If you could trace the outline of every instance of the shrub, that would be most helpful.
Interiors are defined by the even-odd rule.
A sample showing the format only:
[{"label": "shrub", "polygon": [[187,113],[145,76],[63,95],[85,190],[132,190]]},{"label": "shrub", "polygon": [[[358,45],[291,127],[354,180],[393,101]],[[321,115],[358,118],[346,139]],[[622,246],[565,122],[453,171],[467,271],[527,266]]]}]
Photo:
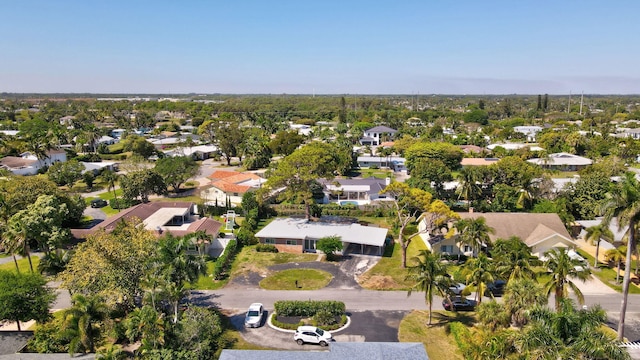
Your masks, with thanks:
[{"label": "shrub", "polygon": [[455,341],[458,348],[466,359],[469,354],[470,349],[469,340],[471,337],[471,332],[466,326],[459,322],[452,322],[449,326],[449,330]]},{"label": "shrub", "polygon": [[264,252],[277,253],[278,251],[278,250],[274,245],[268,244],[260,244],[256,245],[256,251],[259,252]]},{"label": "shrub", "polygon": [[334,325],[335,324],[339,322],[337,321],[336,320],[336,316],[332,315],[328,310],[324,309],[320,309],[314,316],[313,318],[317,323],[318,326]]},{"label": "shrub", "polygon": [[238,242],[234,239],[230,240],[221,256],[217,259],[215,265],[214,264],[213,276],[216,280],[220,280],[224,278],[227,274],[227,270],[228,270],[235,256],[238,249]]},{"label": "shrub", "polygon": [[277,301],[274,305],[276,313],[283,316],[300,316],[311,317],[321,310],[326,312],[334,316],[340,316],[344,314],[346,310],[345,303],[338,301],[317,301],[311,300],[307,301],[289,300]]},{"label": "shrub", "polygon": [[113,199],[109,200],[109,205],[114,209],[126,209],[132,206],[136,205],[140,203],[140,201],[136,200],[129,200],[121,198],[117,198],[119,199]]}]

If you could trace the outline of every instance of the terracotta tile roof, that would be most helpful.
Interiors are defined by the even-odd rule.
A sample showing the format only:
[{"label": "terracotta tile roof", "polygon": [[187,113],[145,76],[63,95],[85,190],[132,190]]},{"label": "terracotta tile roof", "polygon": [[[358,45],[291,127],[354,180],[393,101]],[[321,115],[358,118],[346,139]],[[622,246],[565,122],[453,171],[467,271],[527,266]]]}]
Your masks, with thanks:
[{"label": "terracotta tile roof", "polygon": [[208,177],[212,179],[211,186],[219,189],[225,192],[245,193],[254,187],[250,185],[242,185],[241,183],[251,180],[259,180],[263,178],[253,173],[244,173],[232,171],[218,170]]},{"label": "terracotta tile roof", "polygon": [[212,173],[209,177],[211,179],[222,179],[233,176],[234,176],[240,173],[239,172],[226,170],[216,170],[216,171]]},{"label": "terracotta tile roof", "polygon": [[461,161],[461,166],[485,166],[497,163],[499,159],[495,158],[463,158]]}]

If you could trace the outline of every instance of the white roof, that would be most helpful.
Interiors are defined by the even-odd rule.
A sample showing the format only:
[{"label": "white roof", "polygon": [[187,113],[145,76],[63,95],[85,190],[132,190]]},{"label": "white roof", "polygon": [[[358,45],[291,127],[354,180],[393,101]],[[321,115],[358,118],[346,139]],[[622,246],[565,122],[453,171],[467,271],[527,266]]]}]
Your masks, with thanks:
[{"label": "white roof", "polygon": [[219,149],[213,145],[198,145],[200,146],[184,147],[179,147],[169,150],[163,152],[170,156],[189,156],[193,154],[198,152],[205,153],[211,153],[216,151]]},{"label": "white roof", "polygon": [[329,184],[327,185],[326,186],[327,190],[332,191],[341,191],[339,190],[348,191],[362,191],[360,192],[370,191],[371,187],[370,185],[345,185],[337,186]]},{"label": "white roof", "polygon": [[310,222],[305,219],[279,218],[274,220],[257,233],[255,236],[261,238],[309,239],[318,239],[333,236],[339,236],[342,242],[378,246],[383,246],[389,229],[370,226],[363,226],[359,224],[348,224],[321,222]]},{"label": "white roof", "polygon": [[388,156],[390,157],[384,156],[358,156],[357,158],[357,162],[386,162],[387,160],[391,162],[398,162],[403,163],[405,162],[405,158],[397,156]]},{"label": "white roof", "polygon": [[190,208],[161,208],[145,220],[143,222],[146,230],[155,230],[162,227],[166,224],[173,219],[174,216],[183,216],[189,213]]},{"label": "white roof", "polygon": [[80,163],[84,165],[86,171],[90,171],[103,169],[118,163],[111,161],[104,161],[102,162],[82,162]]},{"label": "white roof", "polygon": [[20,132],[17,130],[0,130],[0,133],[11,136],[15,136]]},{"label": "white roof", "polygon": [[567,153],[556,153],[554,154],[550,154],[547,159],[539,158],[531,159],[527,160],[528,162],[539,165],[590,165],[594,162],[590,159],[575,155]]},{"label": "white roof", "polygon": [[543,151],[544,149],[540,147],[536,144],[518,143],[505,143],[503,144],[491,144],[486,147],[490,150],[494,150],[498,146],[503,148],[507,150],[517,150],[521,148],[528,147],[532,151]]}]

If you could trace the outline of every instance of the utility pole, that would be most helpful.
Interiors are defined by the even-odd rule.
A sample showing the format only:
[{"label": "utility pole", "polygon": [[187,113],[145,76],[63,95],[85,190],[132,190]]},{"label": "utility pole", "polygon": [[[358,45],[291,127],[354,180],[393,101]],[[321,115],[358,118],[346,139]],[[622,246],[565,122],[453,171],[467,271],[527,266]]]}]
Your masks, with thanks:
[{"label": "utility pole", "polygon": [[570,90],[569,97],[567,111],[567,113],[570,113],[571,96],[571,91]]},{"label": "utility pole", "polygon": [[580,105],[580,115],[582,115],[583,101],[584,93],[582,90]]}]

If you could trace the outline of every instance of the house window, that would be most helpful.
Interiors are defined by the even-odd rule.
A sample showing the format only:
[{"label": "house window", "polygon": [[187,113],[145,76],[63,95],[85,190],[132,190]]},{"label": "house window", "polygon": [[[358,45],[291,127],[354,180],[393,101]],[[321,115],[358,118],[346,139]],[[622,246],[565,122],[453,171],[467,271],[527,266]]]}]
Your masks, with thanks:
[{"label": "house window", "polygon": [[286,240],[286,245],[298,245],[297,240]]},{"label": "house window", "polygon": [[453,245],[442,245],[441,248],[441,252],[450,254],[453,253]]},{"label": "house window", "polygon": [[271,238],[265,238],[264,241],[265,244],[270,244],[275,245],[276,242],[275,239]]},{"label": "house window", "polygon": [[472,252],[472,247],[468,245],[464,245],[463,250],[463,252]]},{"label": "house window", "polygon": [[238,193],[233,193],[233,196],[238,196]]}]

